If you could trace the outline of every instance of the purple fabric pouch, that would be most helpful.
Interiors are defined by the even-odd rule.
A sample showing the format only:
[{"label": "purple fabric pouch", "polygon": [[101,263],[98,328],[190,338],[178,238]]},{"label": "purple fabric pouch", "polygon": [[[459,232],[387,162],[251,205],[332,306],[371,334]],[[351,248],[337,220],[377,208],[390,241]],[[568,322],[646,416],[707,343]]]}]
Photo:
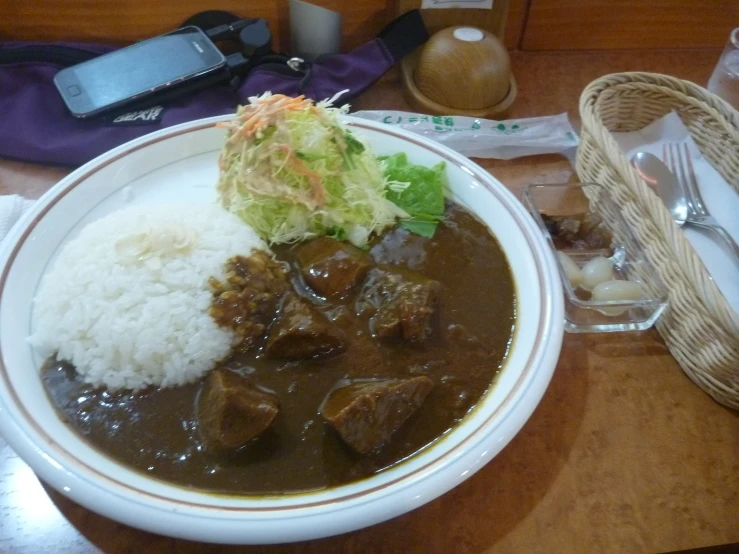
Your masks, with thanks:
[{"label": "purple fabric pouch", "polygon": [[232,113],[238,105],[247,103],[249,97],[268,91],[294,96],[301,94],[316,100],[328,98],[343,90],[349,90],[340,100],[346,102],[368,88],[396,62],[428,38],[419,14],[415,11],[404,15],[393,22],[374,39],[349,53],[324,56],[309,66],[308,72],[292,70],[284,64],[267,63],[255,66],[235,89],[227,85],[217,85],[164,104],[126,113],[86,120],[75,119],[68,111],[53,82],[53,77],[59,69],[114,50],[111,46],[68,43],[0,43],[0,156],[34,162],[74,166],[82,164],[109,150],[130,140],[170,126],[206,117]]}]

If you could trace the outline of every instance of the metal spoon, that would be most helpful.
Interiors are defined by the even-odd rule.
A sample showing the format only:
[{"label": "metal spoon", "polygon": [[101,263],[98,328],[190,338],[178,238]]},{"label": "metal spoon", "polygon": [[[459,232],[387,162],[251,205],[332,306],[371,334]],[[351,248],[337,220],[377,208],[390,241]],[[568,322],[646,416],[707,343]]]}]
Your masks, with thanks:
[{"label": "metal spoon", "polygon": [[691,224],[714,231],[723,239],[735,255],[735,259],[739,262],[739,248],[730,236],[722,229],[718,229],[713,225],[704,223],[699,219],[688,217],[690,216],[686,194],[677,178],[661,160],[652,154],[644,152],[638,152],[631,158],[631,162],[641,177],[650,185],[656,185],[658,195],[670,212],[676,224],[681,227],[686,223]]},{"label": "metal spoon", "polygon": [[660,159],[650,153],[638,152],[631,159],[632,164],[645,182],[656,187],[658,195],[662,200],[678,226],[682,226],[686,222],[688,215],[688,205],[686,196],[675,176]]}]

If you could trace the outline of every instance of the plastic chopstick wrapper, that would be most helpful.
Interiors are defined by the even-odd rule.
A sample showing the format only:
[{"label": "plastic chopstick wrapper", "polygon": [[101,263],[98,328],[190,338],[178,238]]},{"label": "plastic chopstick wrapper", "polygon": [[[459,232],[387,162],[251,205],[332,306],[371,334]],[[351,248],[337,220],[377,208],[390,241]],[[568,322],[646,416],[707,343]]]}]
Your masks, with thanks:
[{"label": "plastic chopstick wrapper", "polygon": [[499,121],[461,116],[436,116],[400,111],[360,111],[350,114],[357,117],[379,122],[413,132],[445,145],[458,152],[469,157],[507,159],[540,154],[560,154],[572,160],[579,142],[579,138],[565,113],[552,116]]}]

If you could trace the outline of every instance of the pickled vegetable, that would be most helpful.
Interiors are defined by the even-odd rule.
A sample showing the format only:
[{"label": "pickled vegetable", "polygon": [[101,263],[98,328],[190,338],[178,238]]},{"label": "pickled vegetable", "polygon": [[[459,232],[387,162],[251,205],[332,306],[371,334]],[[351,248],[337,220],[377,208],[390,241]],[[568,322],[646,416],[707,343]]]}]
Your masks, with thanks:
[{"label": "pickled vegetable", "polygon": [[[639,300],[642,296],[641,284],[632,281],[624,280],[610,280],[597,284],[592,292],[592,300],[597,301],[632,301]],[[618,306],[608,307],[600,308],[599,311],[606,315],[614,316],[622,314],[629,308]]]},{"label": "pickled vegetable", "polygon": [[607,258],[599,256],[592,259],[585,264],[582,269],[582,288],[589,291],[593,291],[598,284],[608,281],[613,280],[613,262]]},{"label": "pickled vegetable", "polygon": [[580,286],[583,280],[582,272],[579,266],[574,262],[570,256],[558,250],[557,255],[561,265],[567,277],[573,288],[576,288]]}]

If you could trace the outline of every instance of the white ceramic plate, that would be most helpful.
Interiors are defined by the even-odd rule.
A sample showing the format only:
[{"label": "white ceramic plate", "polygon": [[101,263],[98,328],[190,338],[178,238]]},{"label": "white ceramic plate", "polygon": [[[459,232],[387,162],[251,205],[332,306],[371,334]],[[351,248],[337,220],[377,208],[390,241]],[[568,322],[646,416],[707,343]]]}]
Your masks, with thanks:
[{"label": "white ceramic plate", "polygon": [[555,262],[539,230],[513,195],[479,166],[448,149],[414,135],[360,119],[346,118],[353,132],[366,139],[379,155],[405,151],[413,163],[429,165],[445,160],[452,196],[477,214],[497,236],[507,256],[515,278],[518,302],[514,343],[498,382],[484,397],[474,411],[442,441],[405,462],[361,482],[314,493],[261,498],[211,495],[163,483],[128,469],[96,452],[60,421],[46,395],[39,377],[40,361],[25,341],[33,326],[31,303],[43,274],[49,269],[60,247],[91,221],[128,205],[176,202],[207,203],[216,201],[217,160],[225,132],[213,127],[222,117],[192,122],[148,135],[113,150],[80,168],[51,189],[24,217],[0,253],[0,354],[0,431],[14,450],[48,483],[77,502],[108,517],[153,532],[190,539],[226,543],[268,543],[304,540],[345,532],[386,520],[426,503],[466,479],[498,453],[520,429],[539,402],[551,378],[561,348],[563,317],[562,297]]}]

